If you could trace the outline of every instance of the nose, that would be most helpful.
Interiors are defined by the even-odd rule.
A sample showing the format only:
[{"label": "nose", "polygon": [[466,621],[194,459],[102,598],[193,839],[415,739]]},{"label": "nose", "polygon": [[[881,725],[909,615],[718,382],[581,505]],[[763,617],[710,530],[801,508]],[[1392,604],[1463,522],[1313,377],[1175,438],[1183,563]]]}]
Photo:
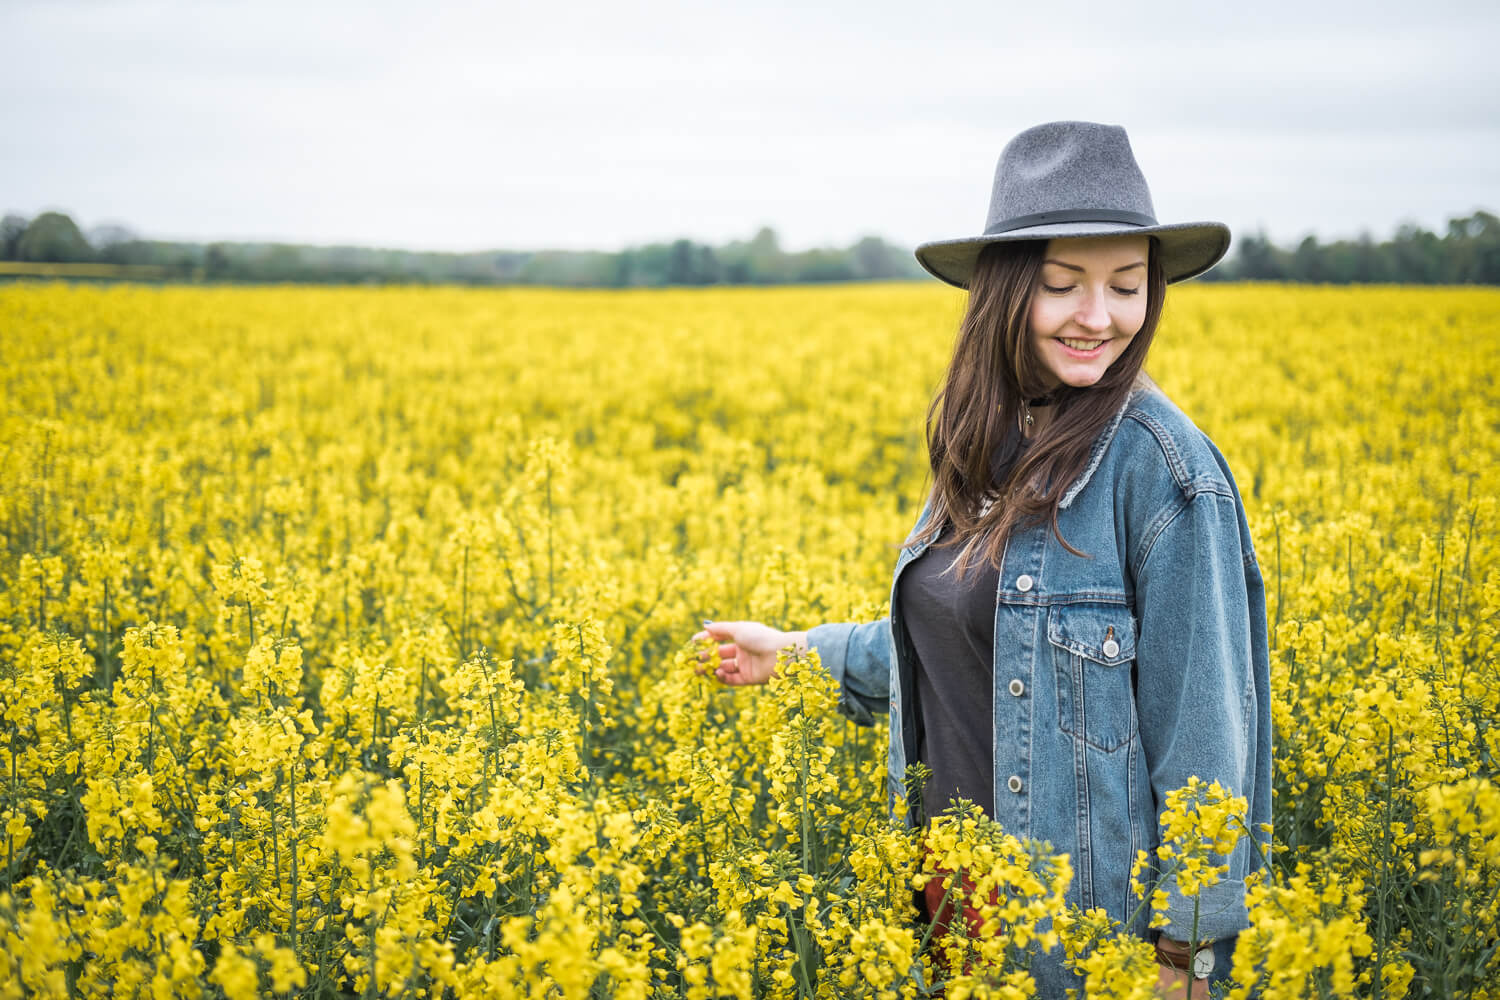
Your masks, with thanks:
[{"label": "nose", "polygon": [[1102,333],[1108,329],[1111,321],[1106,305],[1105,297],[1102,291],[1092,291],[1087,293],[1074,317],[1075,323],[1084,329],[1094,333]]}]

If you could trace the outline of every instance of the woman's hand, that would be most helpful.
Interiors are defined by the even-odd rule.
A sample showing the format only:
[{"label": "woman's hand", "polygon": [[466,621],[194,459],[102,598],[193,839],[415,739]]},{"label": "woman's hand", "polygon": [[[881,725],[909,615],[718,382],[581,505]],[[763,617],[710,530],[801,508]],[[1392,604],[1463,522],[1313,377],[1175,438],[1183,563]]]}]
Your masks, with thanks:
[{"label": "woman's hand", "polygon": [[[764,684],[773,676],[778,650],[795,645],[801,652],[807,649],[805,632],[784,632],[757,622],[730,621],[706,623],[704,630],[694,635],[695,640],[711,638],[719,642],[720,663],[715,672],[716,679],[727,685]],[[699,658],[707,662],[707,654],[701,654]]]}]

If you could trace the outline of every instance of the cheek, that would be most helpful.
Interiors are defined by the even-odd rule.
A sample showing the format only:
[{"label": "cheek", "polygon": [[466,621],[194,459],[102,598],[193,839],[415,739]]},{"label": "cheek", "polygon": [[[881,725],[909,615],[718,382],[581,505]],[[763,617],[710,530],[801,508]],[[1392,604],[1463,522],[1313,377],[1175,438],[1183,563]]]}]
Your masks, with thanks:
[{"label": "cheek", "polygon": [[1034,299],[1028,311],[1028,323],[1030,335],[1036,339],[1042,339],[1059,326],[1061,322],[1055,314],[1057,310],[1048,308],[1046,300],[1039,298]]},{"label": "cheek", "polygon": [[1147,311],[1146,303],[1143,295],[1140,302],[1132,302],[1117,316],[1115,324],[1117,329],[1129,336],[1134,336],[1143,326]]}]

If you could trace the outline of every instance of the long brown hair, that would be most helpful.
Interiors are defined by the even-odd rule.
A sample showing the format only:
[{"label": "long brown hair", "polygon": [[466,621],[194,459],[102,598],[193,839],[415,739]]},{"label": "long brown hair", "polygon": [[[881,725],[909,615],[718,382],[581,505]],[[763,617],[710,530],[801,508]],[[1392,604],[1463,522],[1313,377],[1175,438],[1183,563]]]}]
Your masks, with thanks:
[{"label": "long brown hair", "polygon": [[1085,555],[1063,538],[1058,526],[1058,508],[1069,486],[1083,473],[1096,439],[1124,403],[1140,373],[1162,311],[1166,285],[1155,238],[1151,238],[1147,264],[1147,309],[1142,327],[1097,383],[1086,388],[1061,387],[1052,391],[1054,418],[1016,458],[1003,482],[993,483],[994,456],[1014,454],[1020,447],[1019,419],[1023,400],[1044,394],[1046,373],[1032,346],[1029,325],[1030,304],[1039,284],[1046,240],[999,242],[983,248],[971,279],[969,300],[945,379],[928,409],[926,435],[933,478],[929,517],[914,542],[934,538],[949,524],[955,531],[941,546],[961,545],[956,565],[960,580],[982,560],[999,568],[1008,536],[1019,527],[1048,521],[1062,545],[1075,554]]}]

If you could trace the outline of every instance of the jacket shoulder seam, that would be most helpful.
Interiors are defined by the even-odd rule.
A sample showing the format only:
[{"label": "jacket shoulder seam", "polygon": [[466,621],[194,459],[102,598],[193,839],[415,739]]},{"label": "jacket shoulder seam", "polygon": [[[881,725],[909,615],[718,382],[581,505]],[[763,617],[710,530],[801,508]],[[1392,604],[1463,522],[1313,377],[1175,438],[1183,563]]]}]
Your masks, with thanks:
[{"label": "jacket shoulder seam", "polygon": [[[1191,462],[1178,439],[1181,431],[1175,431],[1157,415],[1138,405],[1132,405],[1125,414],[1127,418],[1144,428],[1151,436],[1160,450],[1168,470],[1184,501],[1190,500],[1201,493],[1212,493],[1231,498],[1236,495],[1216,462]],[[1201,430],[1189,421],[1187,428],[1197,441],[1208,442]]]},{"label": "jacket shoulder seam", "polygon": [[1164,509],[1153,521],[1142,544],[1140,557],[1135,561],[1135,575],[1138,579],[1145,569],[1155,549],[1157,543],[1165,534],[1170,526],[1200,498],[1208,498],[1216,502],[1228,501],[1234,506],[1234,496],[1210,490],[1204,490],[1190,495],[1185,495],[1180,503]]}]

